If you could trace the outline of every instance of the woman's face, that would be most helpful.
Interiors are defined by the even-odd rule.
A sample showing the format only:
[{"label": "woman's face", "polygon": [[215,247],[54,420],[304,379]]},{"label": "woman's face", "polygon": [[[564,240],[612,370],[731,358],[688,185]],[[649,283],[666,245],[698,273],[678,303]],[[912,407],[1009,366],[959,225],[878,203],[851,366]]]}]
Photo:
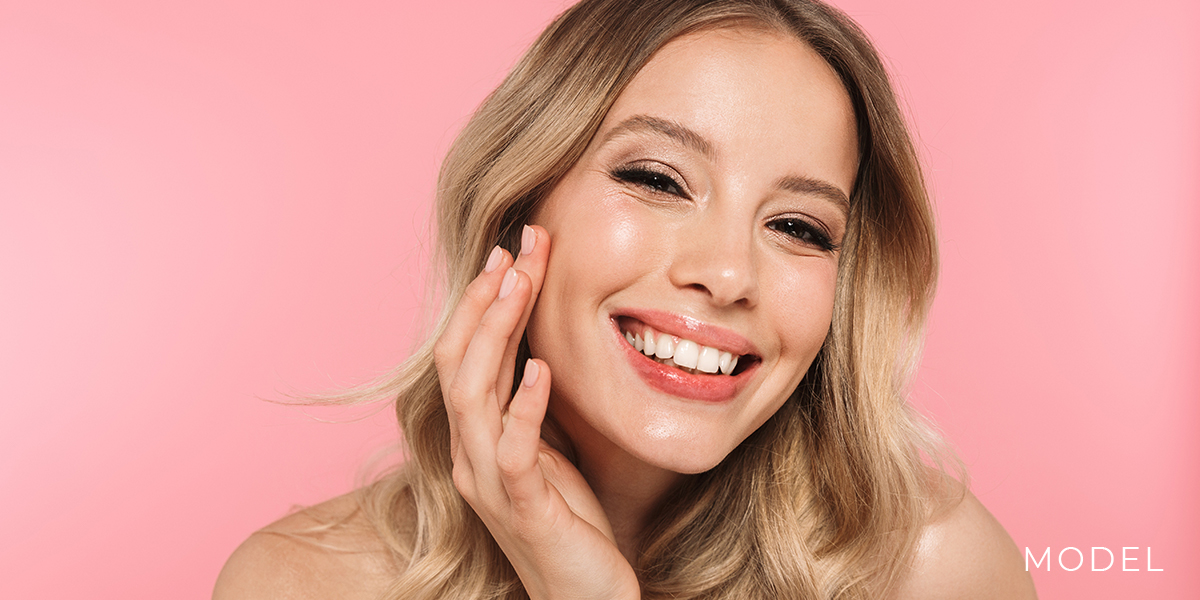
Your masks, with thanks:
[{"label": "woman's face", "polygon": [[553,243],[545,280],[527,331],[532,354],[548,362],[553,378],[550,410],[584,457],[620,453],[678,474],[711,469],[777,410],[796,387],[827,336],[833,307],[839,245],[845,233],[847,202],[858,164],[853,109],[837,75],[815,52],[794,38],[752,29],[718,29],[691,34],[672,41],[657,52],[618,98],[582,157],[547,198],[532,221],[548,229]]}]

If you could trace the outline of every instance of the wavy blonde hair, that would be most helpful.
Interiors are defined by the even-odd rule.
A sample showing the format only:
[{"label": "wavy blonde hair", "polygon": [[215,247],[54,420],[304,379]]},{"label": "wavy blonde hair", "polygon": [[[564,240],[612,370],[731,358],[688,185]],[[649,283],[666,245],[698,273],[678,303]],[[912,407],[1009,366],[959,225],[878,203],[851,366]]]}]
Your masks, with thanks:
[{"label": "wavy blonde hair", "polygon": [[825,344],[797,390],[780,410],[711,471],[691,477],[672,496],[643,537],[636,566],[645,598],[877,598],[897,582],[929,515],[939,478],[930,476],[929,459],[943,456],[937,438],[907,406],[904,391],[916,363],[936,276],[936,247],[931,211],[915,150],[884,67],[864,33],[841,12],[814,0],[585,0],[558,16],[473,116],[452,147],[440,171],[436,211],[443,310],[427,342],[391,377],[363,394],[394,398],[409,458],[402,468],[363,490],[360,503],[403,567],[387,598],[521,598],[526,594],[502,551],[452,483],[449,427],[432,354],[433,342],[495,243],[515,252],[523,224],[584,151],[614,101],[651,55],[669,41],[691,32],[718,27],[758,27],[791,35],[816,50],[841,78],[855,110],[860,159],[839,266],[833,322]]}]

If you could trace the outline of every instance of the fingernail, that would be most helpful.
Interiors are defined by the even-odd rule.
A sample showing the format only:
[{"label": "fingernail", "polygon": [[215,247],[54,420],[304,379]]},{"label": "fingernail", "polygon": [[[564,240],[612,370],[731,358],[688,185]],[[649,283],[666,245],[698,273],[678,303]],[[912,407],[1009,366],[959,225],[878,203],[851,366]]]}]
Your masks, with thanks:
[{"label": "fingernail", "polygon": [[522,240],[520,254],[525,255],[530,254],[534,249],[537,240],[537,236],[535,231],[526,224],[523,228]]},{"label": "fingernail", "polygon": [[499,246],[495,246],[491,252],[485,266],[484,271],[490,273],[497,267],[501,260],[502,256],[502,252]]},{"label": "fingernail", "polygon": [[502,299],[509,295],[516,285],[517,279],[517,273],[511,266],[504,277],[499,293],[499,298]]},{"label": "fingernail", "polygon": [[525,368],[522,381],[522,385],[527,388],[532,387],[536,384],[540,373],[540,368],[532,359],[528,359]]}]

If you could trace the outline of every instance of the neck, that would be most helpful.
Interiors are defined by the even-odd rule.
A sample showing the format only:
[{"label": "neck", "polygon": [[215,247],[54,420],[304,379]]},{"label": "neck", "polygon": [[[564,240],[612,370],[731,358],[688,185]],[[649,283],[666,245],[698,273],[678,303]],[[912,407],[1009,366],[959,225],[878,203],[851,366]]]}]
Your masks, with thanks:
[{"label": "neck", "polygon": [[618,448],[605,439],[591,438],[598,443],[575,445],[578,468],[591,487],[611,524],[618,548],[632,566],[637,564],[637,549],[648,521],[663,499],[685,476],[674,472],[650,465]]}]

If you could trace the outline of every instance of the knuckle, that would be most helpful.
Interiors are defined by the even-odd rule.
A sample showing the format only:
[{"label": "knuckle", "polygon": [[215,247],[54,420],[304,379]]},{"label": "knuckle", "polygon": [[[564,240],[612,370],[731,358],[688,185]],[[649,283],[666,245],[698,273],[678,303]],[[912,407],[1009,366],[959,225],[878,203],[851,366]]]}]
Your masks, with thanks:
[{"label": "knuckle", "polygon": [[494,293],[483,279],[477,278],[469,284],[464,291],[464,301],[474,304],[481,305],[485,305],[491,301],[491,297]]},{"label": "knuckle", "polygon": [[510,452],[507,452],[502,454],[498,454],[496,458],[497,468],[503,477],[510,479],[515,478],[522,473],[524,466],[522,458]]},{"label": "knuckle", "polygon": [[492,340],[506,339],[511,335],[514,324],[510,315],[506,314],[502,310],[499,315],[493,311],[489,311],[484,317],[480,323],[478,332],[481,337]]},{"label": "knuckle", "polygon": [[450,410],[457,423],[464,423],[470,418],[471,414],[467,407],[463,406],[463,404],[459,402],[452,402],[450,404]]},{"label": "knuckle", "polygon": [[451,373],[454,369],[456,358],[454,350],[444,337],[436,341],[433,351],[433,357],[434,365],[439,374]]},{"label": "knuckle", "polygon": [[461,378],[455,378],[449,385],[446,391],[456,416],[462,417],[468,409],[464,404],[463,400],[476,396],[480,391]]},{"label": "knuckle", "polygon": [[455,487],[464,498],[470,498],[474,495],[475,483],[473,473],[459,462],[456,462],[452,472],[452,481]]}]

